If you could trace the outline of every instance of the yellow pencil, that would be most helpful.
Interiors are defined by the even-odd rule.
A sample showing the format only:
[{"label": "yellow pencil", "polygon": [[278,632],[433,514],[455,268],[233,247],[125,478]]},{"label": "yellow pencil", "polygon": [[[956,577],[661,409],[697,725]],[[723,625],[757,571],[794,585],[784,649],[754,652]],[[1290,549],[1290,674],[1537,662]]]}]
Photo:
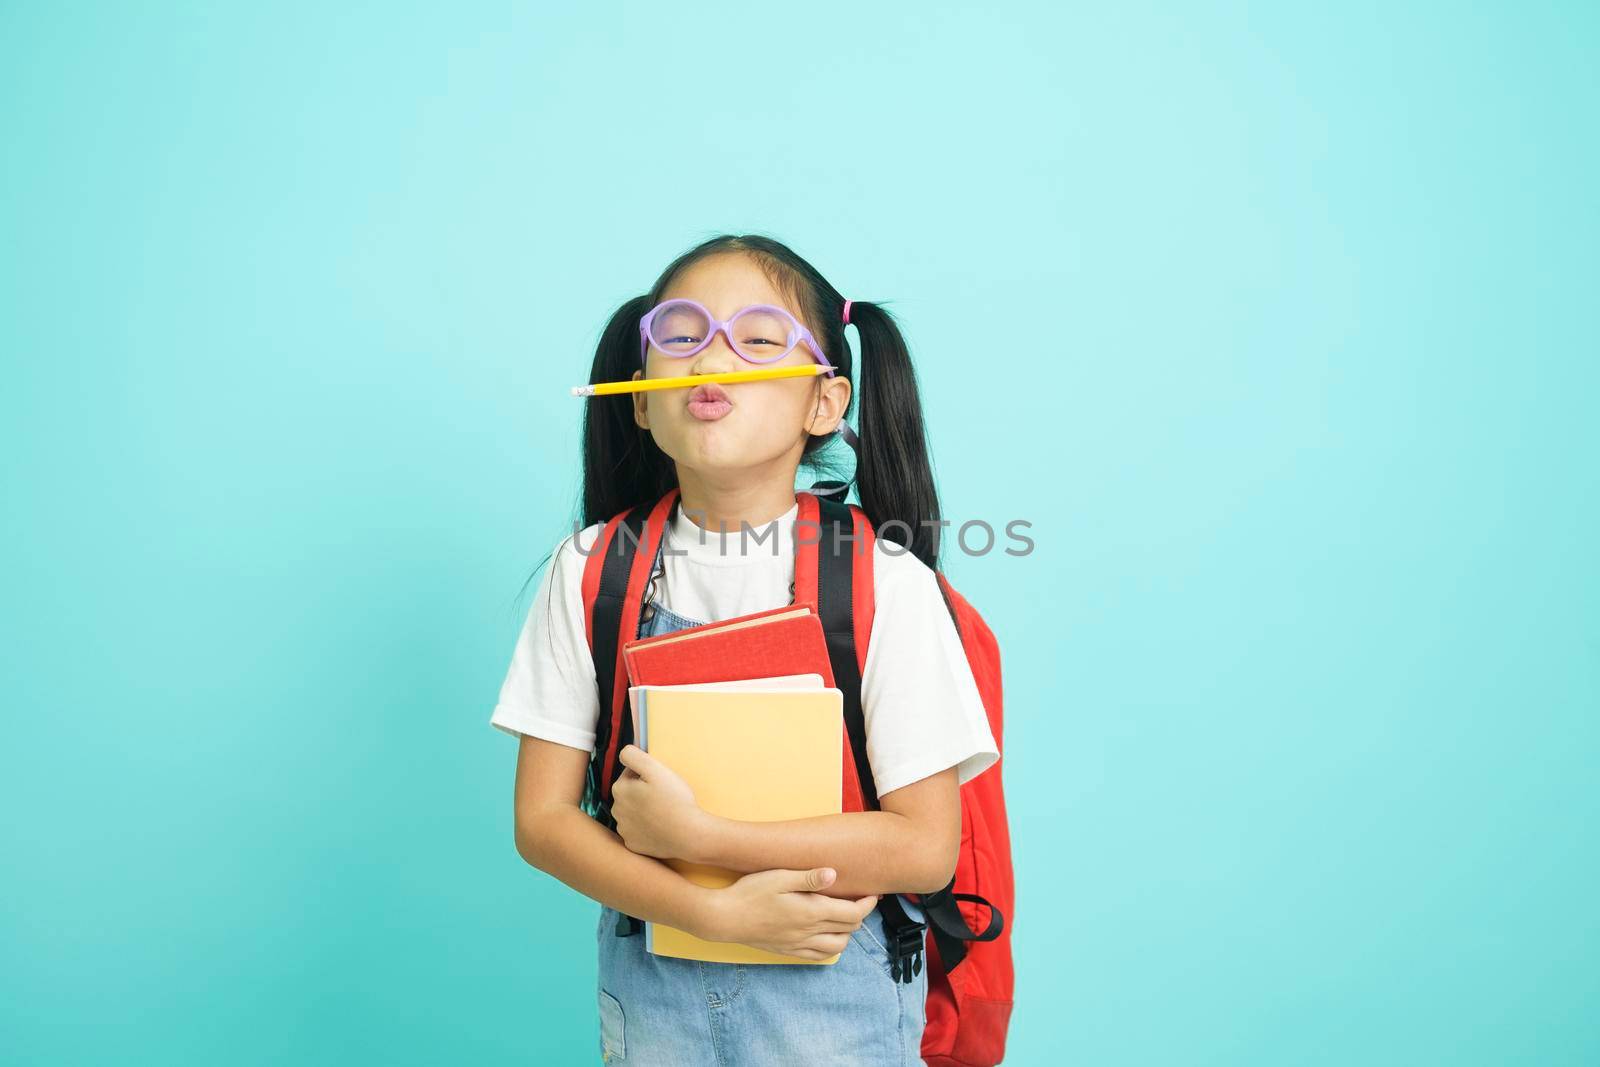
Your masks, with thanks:
[{"label": "yellow pencil", "polygon": [[682,388],[714,383],[719,384],[813,376],[834,369],[830,366],[815,363],[810,364],[695,375],[688,375],[654,379],[643,379],[609,382],[573,387],[571,391],[572,395],[581,397],[619,394],[664,389]]}]

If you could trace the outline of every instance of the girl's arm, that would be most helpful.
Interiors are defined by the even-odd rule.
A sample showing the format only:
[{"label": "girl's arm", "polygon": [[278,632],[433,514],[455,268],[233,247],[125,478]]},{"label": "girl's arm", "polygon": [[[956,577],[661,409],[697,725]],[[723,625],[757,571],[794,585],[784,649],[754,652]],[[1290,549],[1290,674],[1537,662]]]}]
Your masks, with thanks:
[{"label": "girl's arm", "polygon": [[828,875],[821,869],[750,871],[728,888],[712,889],[695,884],[658,859],[632,852],[618,834],[599,824],[579,807],[589,754],[581,750],[523,734],[516,776],[515,835],[518,852],[531,864],[590,897],[631,916],[676,927],[707,940],[744,943],[774,952],[820,961],[841,952],[850,935],[877,904],[877,896],[839,900],[836,889],[826,893]]},{"label": "girl's arm", "polygon": [[631,852],[616,833],[601,825],[579,807],[590,754],[581,750],[527,735],[521,737],[515,780],[515,839],[517,851],[527,862],[598,902],[639,919],[666,924],[699,936],[708,936],[708,923],[715,920],[714,891],[695,884],[658,859]]},{"label": "girl's arm", "polygon": [[730,819],[703,812],[699,831],[690,837],[689,860],[746,872],[775,868],[803,868],[827,865],[837,869],[837,880],[828,890],[830,894],[858,897],[868,894],[936,892],[948,885],[957,865],[961,832],[961,815],[957,768],[953,766],[880,797],[880,810],[845,813],[793,820],[756,822]]},{"label": "girl's arm", "polygon": [[847,897],[889,893],[932,893],[948,885],[957,865],[961,831],[958,763],[882,795],[878,811],[845,813],[782,821],[743,821],[716,815],[698,807],[686,782],[666,765],[631,743],[618,752],[626,771],[613,788],[613,808],[623,846],[639,855],[680,858],[746,873],[774,868],[799,869],[832,866],[838,874],[829,894]]}]

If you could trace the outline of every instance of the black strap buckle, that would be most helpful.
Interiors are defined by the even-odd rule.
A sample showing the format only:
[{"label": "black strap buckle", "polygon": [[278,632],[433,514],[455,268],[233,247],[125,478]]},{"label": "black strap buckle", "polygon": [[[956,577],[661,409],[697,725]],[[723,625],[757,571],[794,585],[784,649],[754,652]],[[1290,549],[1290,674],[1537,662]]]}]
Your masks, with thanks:
[{"label": "black strap buckle", "polygon": [[927,926],[921,922],[903,927],[892,933],[888,933],[891,974],[894,979],[909,984],[920,974],[923,964],[924,934]]}]

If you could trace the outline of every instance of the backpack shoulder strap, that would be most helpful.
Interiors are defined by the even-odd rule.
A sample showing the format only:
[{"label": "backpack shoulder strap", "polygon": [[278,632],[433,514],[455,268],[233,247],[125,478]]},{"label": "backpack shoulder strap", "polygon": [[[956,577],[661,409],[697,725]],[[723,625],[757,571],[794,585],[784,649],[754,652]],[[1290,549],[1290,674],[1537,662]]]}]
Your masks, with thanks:
[{"label": "backpack shoulder strap", "polygon": [[877,794],[867,751],[861,693],[862,677],[873,609],[871,524],[857,507],[802,492],[796,530],[795,602],[812,601],[822,624],[835,686],[841,690],[847,741],[856,781],[846,781],[845,811],[876,810]]},{"label": "backpack shoulder strap", "polygon": [[[867,749],[861,686],[875,608],[875,533],[863,509],[835,500],[813,498],[818,517],[819,534],[804,534],[817,542],[810,547],[810,557],[815,560],[815,601],[822,623],[836,685],[842,692],[846,733],[859,790],[859,805],[851,808],[848,785],[845,810],[879,810],[879,803]],[[922,970],[926,923],[910,918],[896,893],[881,894],[877,907],[883,918],[893,980],[911,983]],[[796,598],[801,599],[803,549],[797,548]],[[797,530],[797,545],[801,539],[801,530]]]},{"label": "backpack shoulder strap", "polygon": [[[819,498],[815,502],[815,524],[805,536],[815,542],[808,548],[816,584],[806,585],[802,570],[805,548],[797,548],[796,599],[801,599],[802,588],[810,590],[822,621],[836,684],[843,691],[846,728],[864,803],[858,810],[878,810],[879,804],[866,747],[861,685],[875,604],[874,585],[875,535],[865,513],[855,506]],[[926,938],[935,941],[946,974],[964,960],[968,941],[993,941],[1000,936],[1005,921],[999,910],[979,894],[955,892],[956,876],[939,892],[919,895],[926,921],[916,922],[906,913],[897,894],[882,894],[878,907],[884,918],[893,979],[909,983],[921,972]],[[964,644],[968,634],[957,607],[963,601],[942,572],[936,572],[937,585]],[[992,918],[981,933],[971,930],[958,906],[962,901],[989,907]],[[801,519],[807,516],[808,508],[802,504]]]},{"label": "backpack shoulder strap", "polygon": [[586,563],[583,587],[587,633],[595,671],[598,705],[595,748],[589,764],[589,781],[601,823],[615,829],[609,812],[611,787],[621,772],[616,753],[633,739],[631,717],[621,714],[626,704],[626,675],[621,654],[623,644],[636,635],[648,573],[679,491],[674,487],[654,503],[644,503],[609,519]]}]

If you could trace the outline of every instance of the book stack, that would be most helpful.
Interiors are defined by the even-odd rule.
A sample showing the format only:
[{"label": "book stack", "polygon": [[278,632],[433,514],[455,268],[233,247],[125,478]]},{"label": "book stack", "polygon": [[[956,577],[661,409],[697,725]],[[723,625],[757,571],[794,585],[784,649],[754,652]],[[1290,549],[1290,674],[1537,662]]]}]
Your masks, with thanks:
[{"label": "book stack", "polygon": [[[636,743],[686,781],[703,811],[743,821],[791,820],[842,812],[843,703],[841,691],[834,687],[819,617],[807,603],[774,609],[625,644],[623,649]],[[657,955],[729,963],[835,963],[839,955],[821,961],[775,953],[744,944],[708,941],[666,924],[644,922],[645,949]],[[720,889],[742,878],[741,872],[674,858],[663,861],[697,884]]]}]

